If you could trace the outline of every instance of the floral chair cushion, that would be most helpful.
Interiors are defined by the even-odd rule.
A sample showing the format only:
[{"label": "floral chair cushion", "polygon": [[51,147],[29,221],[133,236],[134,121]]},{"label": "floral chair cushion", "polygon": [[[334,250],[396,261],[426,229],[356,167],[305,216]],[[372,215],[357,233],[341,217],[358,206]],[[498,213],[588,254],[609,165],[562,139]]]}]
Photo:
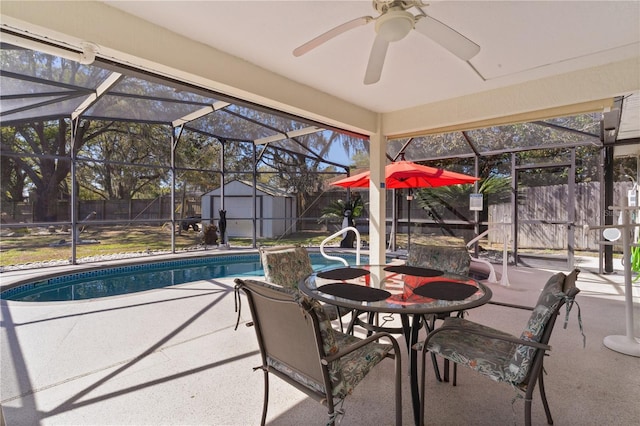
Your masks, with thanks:
[{"label": "floral chair cushion", "polygon": [[[428,344],[428,350],[461,365],[466,366],[483,374],[497,381],[511,383],[515,385],[523,385],[536,349],[532,347],[469,333],[462,330],[448,330],[434,335]],[[565,279],[565,274],[559,273],[552,276],[546,284],[540,296],[520,339],[525,340],[539,342],[549,319],[558,306],[564,301],[565,295],[562,291]],[[515,337],[498,330],[460,318],[452,317],[445,320],[443,327],[454,326],[466,329],[482,331],[497,335]],[[417,344],[416,349],[421,350],[423,344]]]},{"label": "floral chair cushion", "polygon": [[[299,282],[314,271],[306,247],[287,246],[274,249],[261,249],[260,254],[266,281],[288,288],[297,290]],[[337,306],[324,304],[323,307],[330,320],[338,319],[339,315]]]},{"label": "floral chair cushion", "polygon": [[[350,394],[356,386],[368,373],[373,367],[385,358],[385,357],[394,347],[390,344],[383,344],[372,342],[346,355],[339,360],[342,377],[342,383],[333,382],[333,396],[337,398],[343,398]],[[340,348],[357,343],[361,339],[344,333],[336,332],[336,339]]]},{"label": "floral chair cushion", "polygon": [[[539,297],[535,307],[520,337],[523,340],[539,342],[546,326],[551,316],[555,310],[564,299],[565,295],[563,291],[566,275],[562,273],[558,273],[549,278]],[[522,345],[518,345],[514,353],[510,365],[510,372],[509,381],[516,383],[520,383],[525,377],[536,349],[530,346]]]},{"label": "floral chair cushion", "polygon": [[568,294],[569,294],[572,289],[576,289],[576,282],[578,275],[580,272],[580,270],[576,268],[570,273],[566,275],[563,286],[563,293]]},{"label": "floral chair cushion", "polygon": [[412,244],[409,251],[406,264],[412,266],[417,266],[435,269],[461,275],[468,275],[471,262],[470,256],[465,246],[454,246],[432,245]]},{"label": "floral chair cushion", "polygon": [[[372,342],[332,362],[328,365],[329,375],[332,385],[332,396],[342,399],[352,392],[355,387],[373,367],[383,359],[393,349],[393,345],[381,344]],[[331,327],[331,323],[323,307],[318,301],[310,299],[298,293],[295,298],[303,306],[310,306],[318,317],[320,332],[324,351],[326,355],[336,354],[340,349],[358,342],[359,338],[336,331]],[[289,376],[313,390],[317,392],[325,393],[324,385],[302,374],[276,359],[267,358],[268,365]]]},{"label": "floral chair cushion", "polygon": [[266,280],[272,283],[292,288],[297,288],[299,281],[313,272],[313,270],[307,250],[303,247],[290,247],[279,250],[261,250],[261,258]]},{"label": "floral chair cushion", "polygon": [[[465,332],[464,329],[469,329],[513,337],[507,333],[457,317],[447,317],[442,327],[454,325],[464,330],[453,330],[437,334],[429,341],[428,350],[454,362],[477,371],[496,381],[509,381],[511,360],[518,345],[507,341],[489,338]],[[422,343],[416,344],[416,349],[422,350]]]}]

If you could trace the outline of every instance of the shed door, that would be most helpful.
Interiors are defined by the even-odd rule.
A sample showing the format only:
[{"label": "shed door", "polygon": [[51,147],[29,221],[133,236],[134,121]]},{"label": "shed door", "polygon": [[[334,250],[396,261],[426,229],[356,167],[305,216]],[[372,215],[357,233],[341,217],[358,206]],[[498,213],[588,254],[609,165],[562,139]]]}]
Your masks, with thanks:
[{"label": "shed door", "polygon": [[[225,195],[225,208],[227,212],[226,216],[227,220],[227,235],[230,237],[238,237],[253,238],[253,222],[252,211],[253,213],[252,202],[253,198],[249,196],[233,196]],[[220,201],[220,196],[215,196],[213,202],[213,215],[217,221],[219,217]],[[256,201],[257,205],[257,216],[260,217],[262,209],[262,197],[258,196]],[[257,234],[261,236],[261,220],[257,220]]]}]

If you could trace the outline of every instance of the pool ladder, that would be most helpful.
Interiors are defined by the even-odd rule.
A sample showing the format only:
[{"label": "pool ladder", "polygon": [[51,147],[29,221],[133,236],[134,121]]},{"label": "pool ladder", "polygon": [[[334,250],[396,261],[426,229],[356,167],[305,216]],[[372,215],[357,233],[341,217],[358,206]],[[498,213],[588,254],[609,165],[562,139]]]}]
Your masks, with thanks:
[{"label": "pool ladder", "polygon": [[356,265],[360,265],[361,236],[358,230],[354,227],[349,226],[342,229],[336,232],[322,241],[320,245],[320,251],[323,257],[330,260],[334,260],[342,262],[345,266],[349,266],[348,262],[344,259],[340,257],[327,254],[324,250],[324,247],[328,241],[332,240],[332,239],[349,231],[353,231],[356,235]]}]

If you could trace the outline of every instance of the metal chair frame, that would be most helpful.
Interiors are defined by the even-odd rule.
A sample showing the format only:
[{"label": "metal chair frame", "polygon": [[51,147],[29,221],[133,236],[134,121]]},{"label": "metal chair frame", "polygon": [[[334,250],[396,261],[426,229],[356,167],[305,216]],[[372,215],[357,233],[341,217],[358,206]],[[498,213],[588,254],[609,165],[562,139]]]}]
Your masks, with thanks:
[{"label": "metal chair frame", "polygon": [[[396,425],[402,425],[401,366],[401,356],[398,342],[388,333],[376,333],[368,337],[346,347],[340,347],[338,352],[333,354],[325,353],[319,319],[312,305],[304,300],[296,301],[293,291],[286,289],[278,289],[269,284],[258,281],[236,279],[236,289],[241,290],[247,295],[253,321],[246,325],[254,325],[263,364],[255,368],[264,371],[264,398],[261,425],[265,424],[267,415],[269,395],[269,374],[273,374],[327,407],[329,418],[328,424],[333,425],[341,410],[336,410],[336,399],[333,395],[334,385],[329,376],[329,364],[358,349],[387,336],[394,349],[384,356],[395,360],[395,397]],[[267,361],[268,357],[275,358],[291,367],[300,374],[322,384],[324,392],[314,389],[270,366]],[[283,324],[288,330],[274,330]],[[298,335],[287,335],[288,331],[297,332]],[[269,342],[275,336],[278,341]],[[329,332],[340,333],[332,328]]]},{"label": "metal chair frame", "polygon": [[[554,424],[546,396],[543,377],[544,369],[543,363],[545,357],[551,349],[549,342],[560,309],[567,304],[567,312],[571,309],[575,296],[581,291],[575,286],[565,290],[566,296],[553,311],[546,323],[539,342],[520,339],[514,336],[507,336],[503,333],[493,333],[449,324],[445,321],[443,326],[430,332],[422,345],[422,373],[420,386],[421,396],[421,411],[420,416],[421,424],[424,424],[425,406],[425,364],[429,341],[436,335],[443,332],[458,330],[462,332],[474,334],[492,339],[507,341],[513,343],[533,347],[537,349],[533,354],[531,363],[526,375],[521,383],[511,383],[524,391],[525,413],[525,425],[530,426],[533,395],[537,382],[548,424]],[[492,304],[512,308],[534,311],[533,307],[497,302],[488,302]],[[453,362],[453,386],[457,385],[457,364]]]}]

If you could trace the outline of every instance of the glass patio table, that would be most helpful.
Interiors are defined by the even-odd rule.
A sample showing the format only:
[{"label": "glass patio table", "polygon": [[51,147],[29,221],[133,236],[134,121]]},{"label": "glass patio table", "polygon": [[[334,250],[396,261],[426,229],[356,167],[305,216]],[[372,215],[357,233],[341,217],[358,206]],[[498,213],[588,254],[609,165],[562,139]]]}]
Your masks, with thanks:
[{"label": "glass patio table", "polygon": [[[415,424],[419,424],[420,402],[418,384],[417,359],[417,351],[410,349],[418,340],[419,329],[424,325],[430,330],[429,317],[434,314],[449,314],[474,308],[486,304],[492,297],[491,290],[472,278],[442,272],[437,270],[403,265],[392,264],[388,265],[368,265],[353,267],[343,267],[314,273],[302,280],[299,285],[300,291],[309,297],[323,302],[355,311],[349,331],[357,324],[370,331],[380,330],[402,333],[406,342],[410,359],[409,370]],[[397,328],[380,327],[375,324],[376,313],[399,314],[402,326]],[[363,313],[368,313],[368,320],[364,321],[357,316]]]}]

